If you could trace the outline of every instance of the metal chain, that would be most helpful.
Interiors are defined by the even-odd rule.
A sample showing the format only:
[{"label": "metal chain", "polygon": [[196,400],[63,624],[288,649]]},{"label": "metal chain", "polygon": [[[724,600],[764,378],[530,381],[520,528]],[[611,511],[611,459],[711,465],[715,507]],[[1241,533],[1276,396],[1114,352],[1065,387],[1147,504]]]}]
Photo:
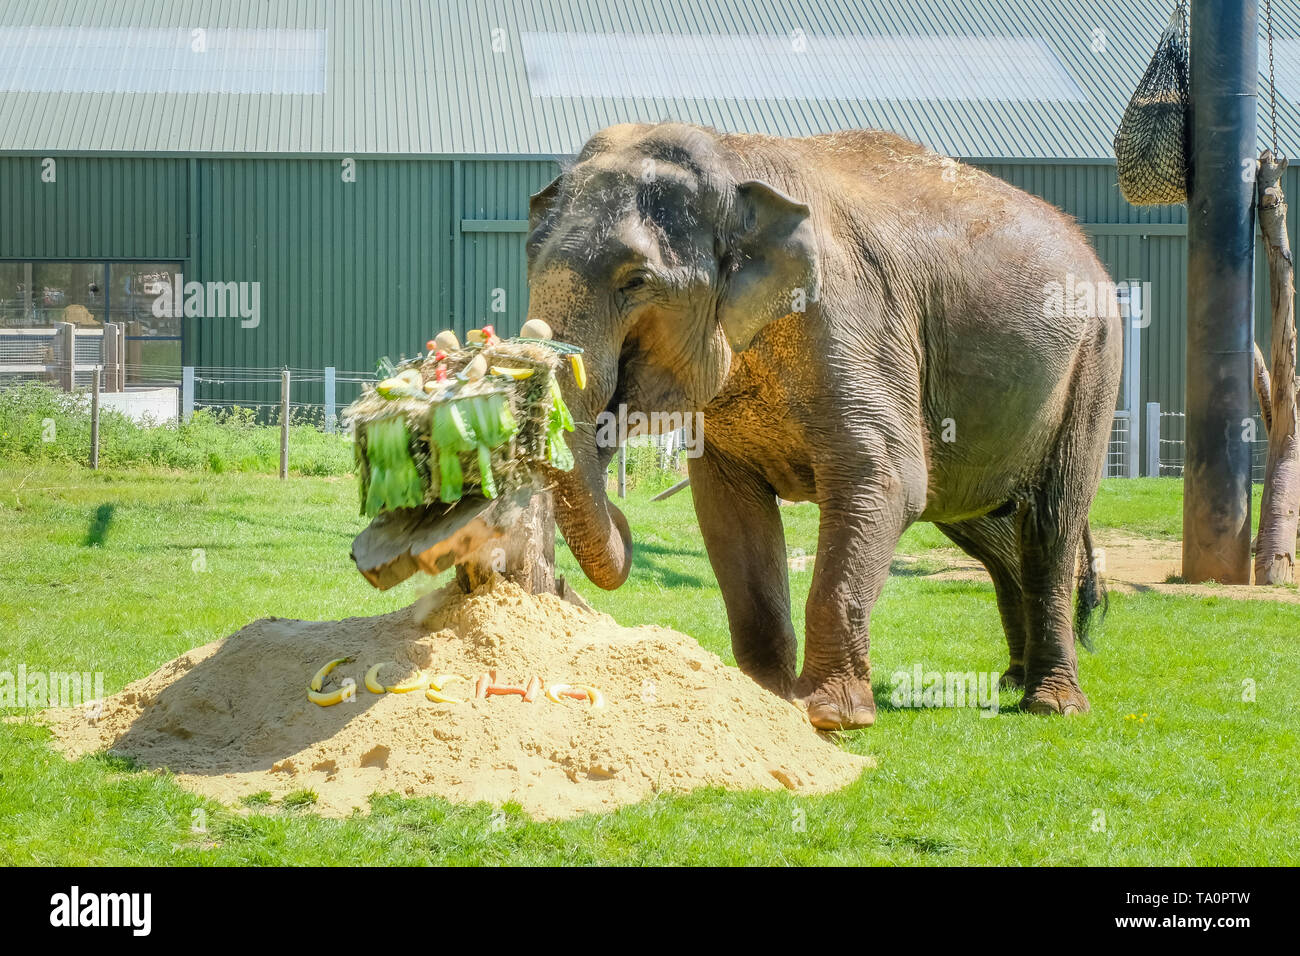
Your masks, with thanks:
[{"label": "metal chain", "polygon": [[1277,111],[1277,101],[1274,60],[1274,36],[1271,0],[1265,0],[1266,22],[1266,29],[1268,48],[1269,82],[1270,94],[1270,112],[1273,156],[1276,161],[1279,157]]}]

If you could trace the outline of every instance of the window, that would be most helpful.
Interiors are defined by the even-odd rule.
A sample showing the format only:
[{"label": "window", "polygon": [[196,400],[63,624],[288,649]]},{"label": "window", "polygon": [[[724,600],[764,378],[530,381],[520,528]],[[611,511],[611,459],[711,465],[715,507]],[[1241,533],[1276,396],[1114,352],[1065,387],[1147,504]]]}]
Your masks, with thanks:
[{"label": "window", "polygon": [[326,86],[326,30],[320,29],[161,27],[49,27],[0,27],[0,92],[103,93],[125,92],[263,94],[323,94]]},{"label": "window", "polygon": [[110,322],[123,326],[127,385],[170,385],[180,381],[182,318],[154,315],[153,304],[159,294],[173,283],[179,267],[176,263],[140,262],[82,262],[0,261],[0,378],[20,377],[54,381],[54,373],[33,371],[33,366],[49,363],[50,333],[64,322],[87,334],[77,342],[78,364],[97,363],[104,324]]},{"label": "window", "polygon": [[522,45],[530,89],[533,97],[625,97],[629,98],[1025,101],[1082,101],[1086,95],[1043,38],[1031,36],[882,35],[814,36],[788,35],[523,33]]}]

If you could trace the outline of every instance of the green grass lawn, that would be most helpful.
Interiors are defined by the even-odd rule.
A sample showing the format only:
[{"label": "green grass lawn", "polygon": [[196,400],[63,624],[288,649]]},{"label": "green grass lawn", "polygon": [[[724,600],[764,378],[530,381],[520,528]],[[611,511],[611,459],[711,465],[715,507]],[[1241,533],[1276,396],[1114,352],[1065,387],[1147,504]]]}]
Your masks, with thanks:
[{"label": "green grass lawn", "polygon": [[[985,720],[977,709],[897,710],[888,704],[894,672],[921,663],[926,670],[1000,671],[1007,657],[989,584],[931,580],[901,565],[873,614],[873,652],[880,716],[874,729],[840,736],[841,746],[876,757],[878,766],[842,792],[822,797],[706,791],[556,824],[534,824],[508,806],[506,828],[492,826],[492,807],[461,807],[431,799],[374,798],[371,813],[324,821],[303,810],[310,797],[236,813],[184,791],[171,780],[102,754],[70,763],[50,749],[48,732],[28,721],[0,725],[0,864],[727,863],[1176,864],[1293,863],[1300,861],[1300,814],[1293,800],[1300,704],[1294,673],[1300,614],[1294,605],[1218,597],[1114,596],[1094,655],[1083,655],[1082,678],[1094,711],[1068,720],[1021,716],[1006,693],[1001,714]],[[351,479],[125,470],[93,473],[73,464],[0,465],[0,670],[101,670],[110,694],[181,653],[267,615],[330,619],[392,610],[414,599],[414,581],[383,594],[371,589],[350,565],[348,543],[362,525]],[[644,486],[626,502],[637,548],[632,577],[617,593],[582,588],[590,602],[627,624],[658,623],[685,631],[730,662],[725,614],[694,522],[689,493],[653,504]],[[1160,537],[1178,535],[1180,485],[1174,480],[1106,481],[1093,516],[1095,526]],[[784,509],[790,550],[815,551],[816,509],[804,504]],[[932,527],[912,528],[903,547],[915,555],[948,544]],[[810,573],[793,572],[796,625],[800,630]],[[559,566],[575,582],[583,579],[563,546]],[[196,807],[207,813],[207,833],[190,832]]]}]

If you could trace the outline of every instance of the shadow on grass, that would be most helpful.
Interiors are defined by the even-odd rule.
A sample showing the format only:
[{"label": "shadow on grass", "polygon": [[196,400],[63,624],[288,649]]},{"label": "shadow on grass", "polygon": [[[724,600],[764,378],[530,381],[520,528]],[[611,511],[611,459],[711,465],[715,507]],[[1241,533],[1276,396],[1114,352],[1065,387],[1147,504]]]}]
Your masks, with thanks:
[{"label": "shadow on grass", "polygon": [[[698,550],[666,547],[662,545],[650,543],[638,543],[633,541],[633,579],[653,582],[665,586],[713,587],[716,583],[711,575],[706,578],[680,571],[672,564],[684,558],[706,560],[702,547]],[[656,560],[647,556],[664,557],[671,560]]]},{"label": "shadow on grass", "polygon": [[117,505],[106,503],[100,505],[92,518],[85,537],[82,543],[84,547],[97,547],[102,545],[113,519]]}]

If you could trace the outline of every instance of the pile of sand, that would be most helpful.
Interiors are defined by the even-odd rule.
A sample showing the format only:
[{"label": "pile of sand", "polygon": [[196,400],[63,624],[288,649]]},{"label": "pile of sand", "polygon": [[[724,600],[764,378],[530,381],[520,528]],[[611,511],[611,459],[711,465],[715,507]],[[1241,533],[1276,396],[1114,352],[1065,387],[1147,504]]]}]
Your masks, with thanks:
[{"label": "pile of sand", "polygon": [[[586,611],[551,596],[533,596],[500,579],[467,596],[446,588],[402,612],[326,623],[269,618],[182,656],[108,699],[94,724],[80,711],[48,711],[58,746],[71,756],[110,748],[151,768],[168,768],[184,786],[229,804],[263,790],[277,798],[302,788],[316,791],[318,812],[343,816],[378,792],[440,796],[457,802],[519,803],[532,817],[553,819],[637,802],[658,791],[683,791],[705,786],[826,792],[852,782],[870,761],[840,750],[816,732],[794,706],[771,695],[684,635],[658,627],[622,628],[606,615]],[[583,682],[599,687],[608,700],[601,710],[584,703],[497,697],[446,705],[429,701],[422,692],[374,695],[362,686],[366,667],[387,659],[398,662],[380,675],[388,684],[421,670],[476,675],[495,667],[499,682],[522,685],[535,673],[545,682]],[[351,677],[359,685],[355,701],[321,708],[306,699],[306,682],[327,660],[352,655],[329,679]]]}]

